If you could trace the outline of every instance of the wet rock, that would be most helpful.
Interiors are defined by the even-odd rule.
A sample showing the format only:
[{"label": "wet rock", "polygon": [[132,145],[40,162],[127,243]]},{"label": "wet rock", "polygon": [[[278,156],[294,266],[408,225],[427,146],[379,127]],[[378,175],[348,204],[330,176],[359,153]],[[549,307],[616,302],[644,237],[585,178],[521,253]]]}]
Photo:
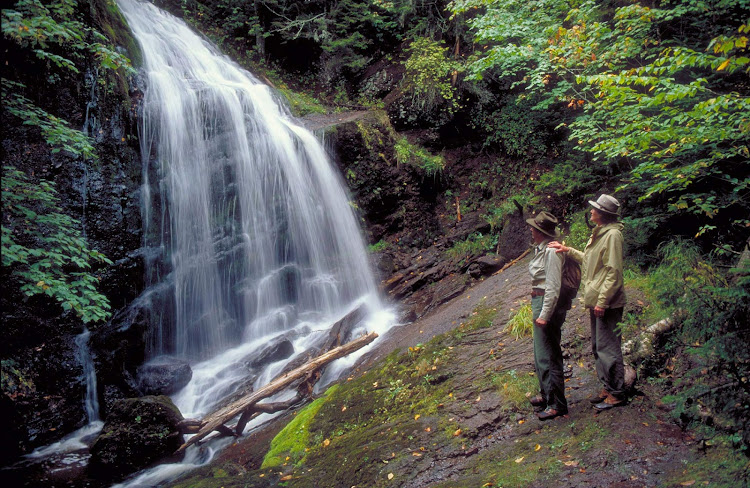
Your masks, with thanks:
[{"label": "wet rock", "polygon": [[294,348],[290,340],[286,338],[278,338],[261,350],[256,354],[247,357],[244,361],[248,368],[253,369],[258,369],[270,364],[290,357],[294,352]]},{"label": "wet rock", "polygon": [[183,437],[178,428],[179,422],[184,419],[177,408],[167,396],[148,396],[121,400],[114,403],[103,429],[91,449],[91,458],[88,471],[92,477],[110,481],[118,481],[130,474],[171,457],[183,442]]},{"label": "wet rock", "polygon": [[490,275],[502,268],[502,266],[508,261],[504,257],[492,254],[494,255],[487,255],[479,257],[473,261],[469,268],[469,274],[475,279],[481,276]]},{"label": "wet rock", "polygon": [[189,382],[192,377],[192,370],[188,362],[182,359],[171,356],[158,356],[137,369],[137,377],[138,389],[145,395],[169,395],[175,393],[184,387]]}]

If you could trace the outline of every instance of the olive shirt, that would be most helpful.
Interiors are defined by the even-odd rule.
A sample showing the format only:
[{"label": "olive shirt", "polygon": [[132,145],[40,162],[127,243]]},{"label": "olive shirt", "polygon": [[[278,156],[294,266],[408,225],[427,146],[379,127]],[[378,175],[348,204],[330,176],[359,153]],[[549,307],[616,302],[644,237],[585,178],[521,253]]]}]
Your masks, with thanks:
[{"label": "olive shirt", "polygon": [[586,308],[600,307],[604,309],[612,309],[624,307],[626,300],[623,279],[623,238],[622,234],[623,224],[616,222],[605,225],[595,227],[583,253],[570,247],[569,256],[582,265],[583,302]]},{"label": "olive shirt", "polygon": [[553,313],[559,297],[561,288],[562,256],[546,245],[551,241],[548,239],[533,247],[534,255],[529,263],[529,270],[532,280],[532,288],[544,289],[545,291],[542,309],[538,318],[549,321]]}]

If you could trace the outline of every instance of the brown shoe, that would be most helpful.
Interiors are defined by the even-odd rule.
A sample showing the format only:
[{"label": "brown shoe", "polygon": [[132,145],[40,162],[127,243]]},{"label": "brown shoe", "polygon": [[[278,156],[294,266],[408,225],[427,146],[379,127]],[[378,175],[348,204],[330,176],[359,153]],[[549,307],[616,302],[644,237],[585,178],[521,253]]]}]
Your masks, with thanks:
[{"label": "brown shoe", "polygon": [[540,395],[536,395],[538,396],[531,397],[530,396],[529,401],[532,406],[539,407],[546,407],[547,403],[545,399]]},{"label": "brown shoe", "polygon": [[599,393],[589,398],[589,402],[593,404],[597,404],[602,402],[603,401],[609,396],[609,393],[604,389],[602,389]]},{"label": "brown shoe", "polygon": [[543,421],[546,420],[550,420],[557,417],[562,416],[568,413],[564,411],[557,410],[551,407],[550,407],[537,414],[538,419]]},{"label": "brown shoe", "polygon": [[625,405],[626,401],[627,400],[608,394],[606,398],[601,402],[595,405],[596,410],[606,410],[615,407]]}]

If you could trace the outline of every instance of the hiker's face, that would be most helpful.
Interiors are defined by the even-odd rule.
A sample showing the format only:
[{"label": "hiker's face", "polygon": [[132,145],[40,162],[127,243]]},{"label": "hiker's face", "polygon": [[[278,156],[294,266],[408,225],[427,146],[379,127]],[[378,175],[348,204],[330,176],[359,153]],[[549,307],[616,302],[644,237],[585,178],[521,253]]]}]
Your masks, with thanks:
[{"label": "hiker's face", "polygon": [[592,207],[590,213],[591,217],[591,221],[595,223],[597,225],[601,225],[602,223],[602,213],[596,209]]},{"label": "hiker's face", "polygon": [[532,235],[533,240],[535,244],[538,244],[542,242],[546,239],[546,236],[535,228],[534,227],[530,227]]}]

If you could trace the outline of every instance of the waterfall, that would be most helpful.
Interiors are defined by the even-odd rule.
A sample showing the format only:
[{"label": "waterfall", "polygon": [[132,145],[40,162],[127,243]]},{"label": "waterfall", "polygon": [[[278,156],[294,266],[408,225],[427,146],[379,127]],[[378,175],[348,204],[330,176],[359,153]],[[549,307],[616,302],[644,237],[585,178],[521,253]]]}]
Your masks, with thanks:
[{"label": "waterfall", "polygon": [[[368,317],[362,327],[382,332],[392,322],[392,316],[383,312],[357,220],[341,180],[317,137],[297,123],[267,86],[226,57],[182,21],[148,3],[137,0],[117,0],[142,50],[145,88],[140,134],[142,147],[144,247],[158,250],[147,263],[147,287],[169,287],[170,297],[153,307],[147,357],[169,354],[189,360],[193,367],[193,379],[173,400],[185,415],[199,416],[244,380],[248,370],[241,367],[243,358],[281,337],[293,342],[295,357],[320,340],[333,323],[358,306],[366,307]],[[278,374],[284,362],[277,362],[257,373],[258,384]]]},{"label": "waterfall", "polygon": [[97,389],[96,374],[94,364],[89,347],[89,339],[91,334],[88,328],[84,327],[84,331],[76,337],[75,341],[78,348],[78,358],[81,364],[83,372],[83,380],[86,387],[84,402],[85,411],[90,424],[100,420],[99,413],[99,407],[97,395]]}]

